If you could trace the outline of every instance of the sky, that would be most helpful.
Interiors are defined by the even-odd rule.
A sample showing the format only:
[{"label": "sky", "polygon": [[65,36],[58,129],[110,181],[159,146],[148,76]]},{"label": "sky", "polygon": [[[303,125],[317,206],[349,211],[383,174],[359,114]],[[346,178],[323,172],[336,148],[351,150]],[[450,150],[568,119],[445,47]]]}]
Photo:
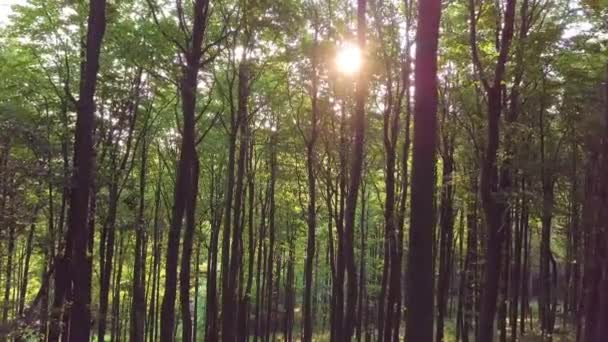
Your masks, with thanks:
[{"label": "sky", "polygon": [[11,6],[17,4],[23,4],[27,1],[25,0],[0,0],[0,27],[5,25],[8,21],[8,16],[12,13]]}]

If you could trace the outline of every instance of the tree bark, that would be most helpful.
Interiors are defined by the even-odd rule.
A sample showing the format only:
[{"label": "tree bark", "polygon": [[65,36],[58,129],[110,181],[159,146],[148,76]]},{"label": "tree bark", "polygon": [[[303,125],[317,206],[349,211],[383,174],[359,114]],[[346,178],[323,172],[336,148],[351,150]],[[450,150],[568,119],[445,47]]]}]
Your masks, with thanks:
[{"label": "tree bark", "polygon": [[146,132],[144,132],[142,144],[140,172],[140,182],[139,205],[137,218],[136,235],[136,240],[134,253],[133,286],[133,296],[131,320],[130,333],[130,341],[135,342],[143,342],[145,337],[145,289],[144,285],[145,279],[145,237],[146,233],[144,213],[145,205],[146,166],[147,160],[147,153]]},{"label": "tree bark", "polygon": [[240,132],[240,142],[235,183],[234,200],[234,211],[229,269],[228,277],[226,300],[223,304],[222,331],[222,341],[234,341],[237,336],[235,329],[236,320],[239,316],[238,312],[239,308],[238,295],[239,289],[238,276],[241,268],[242,258],[242,241],[241,236],[243,232],[243,227],[241,218],[243,211],[242,209],[245,172],[248,146],[248,136],[247,132],[248,118],[248,108],[247,104],[249,97],[250,68],[247,61],[242,61],[238,70],[238,85],[239,89],[238,100],[238,113],[236,125]]},{"label": "tree bark", "polygon": [[175,314],[175,304],[179,245],[183,218],[186,210],[186,201],[193,196],[191,192],[197,193],[197,189],[193,189],[191,180],[195,172],[196,165],[195,124],[196,97],[203,39],[205,35],[209,8],[209,0],[196,0],[193,5],[193,19],[192,34],[188,43],[188,49],[185,53],[186,65],[183,66],[180,92],[182,104],[183,124],[183,132],[180,159],[178,165],[171,224],[168,239],[165,276],[165,292],[162,303],[161,312],[161,341],[171,342],[174,338]]},{"label": "tree bark", "polygon": [[303,342],[311,342],[313,333],[312,300],[313,272],[313,264],[316,251],[316,178],[314,169],[316,165],[315,150],[315,144],[317,139],[318,103],[318,76],[317,67],[318,29],[315,25],[314,44],[311,59],[312,68],[311,75],[312,80],[311,95],[311,101],[310,134],[308,138],[305,138],[306,145],[307,178],[308,184],[307,235],[307,244],[304,276],[305,280],[303,304]]},{"label": "tree bark", "polygon": [[481,296],[479,329],[477,337],[479,341],[491,341],[493,337],[494,323],[496,311],[503,249],[504,229],[502,229],[507,208],[503,194],[510,185],[509,181],[499,184],[497,158],[500,141],[499,121],[503,106],[503,83],[514,27],[516,0],[508,0],[505,6],[504,18],[501,26],[497,26],[497,31],[502,25],[499,44],[497,44],[498,58],[495,64],[493,79],[490,83],[483,74],[483,68],[478,53],[476,26],[478,18],[476,13],[474,0],[469,2],[470,42],[473,61],[487,96],[487,135],[485,151],[481,167],[480,193],[486,220],[487,229],[485,251],[484,277]]},{"label": "tree bark", "polygon": [[[350,340],[354,333],[357,297],[357,276],[354,249],[354,231],[355,215],[363,165],[364,153],[365,113],[365,104],[368,90],[366,65],[360,70],[356,86],[355,101],[355,111],[352,123],[354,137],[352,145],[348,192],[345,204],[344,219],[344,258],[347,277],[346,282],[346,304],[342,332],[345,339]],[[367,0],[357,0],[357,34],[358,44],[361,51],[365,51],[367,30],[366,23],[366,14]]]},{"label": "tree bark", "polygon": [[83,63],[79,99],[76,106],[77,114],[74,149],[74,170],[72,178],[72,187],[70,195],[70,207],[68,233],[72,242],[70,248],[65,251],[69,261],[69,276],[73,284],[73,301],[70,308],[70,326],[69,337],[70,341],[88,341],[90,336],[91,320],[90,302],[91,298],[91,258],[92,252],[90,248],[89,205],[94,159],[93,133],[95,117],[95,93],[99,68],[99,57],[106,24],[106,0],[91,0],[90,4],[87,28],[85,59]]},{"label": "tree bark", "polygon": [[193,168],[191,171],[189,182],[190,193],[187,199],[185,212],[186,218],[186,227],[183,241],[180,274],[180,296],[182,319],[182,342],[193,342],[193,324],[192,320],[190,292],[191,278],[191,261],[194,238],[194,234],[196,223],[196,206],[198,191],[199,165],[198,158],[194,155]]},{"label": "tree bark", "polygon": [[412,176],[408,268],[408,286],[406,328],[406,341],[432,342],[433,338],[433,239],[433,212],[434,170],[437,134],[437,50],[439,34],[439,22],[441,14],[441,2],[437,0],[418,2],[418,24],[416,36],[416,51],[414,115],[414,140]]},{"label": "tree bark", "polygon": [[444,321],[446,313],[450,287],[453,243],[454,237],[454,228],[453,197],[454,193],[453,174],[454,165],[453,154],[453,144],[450,136],[443,136],[444,145],[444,154],[442,166],[442,174],[443,182],[441,190],[440,230],[439,269],[437,285],[437,309],[436,342],[443,342],[444,336]]}]

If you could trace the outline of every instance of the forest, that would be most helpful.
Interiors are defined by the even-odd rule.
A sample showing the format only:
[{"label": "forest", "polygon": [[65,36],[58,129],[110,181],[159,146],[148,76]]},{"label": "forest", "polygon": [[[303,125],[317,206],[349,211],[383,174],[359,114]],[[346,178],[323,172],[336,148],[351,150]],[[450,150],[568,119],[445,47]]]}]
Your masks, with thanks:
[{"label": "forest", "polygon": [[608,0],[0,0],[0,272],[0,342],[101,342],[246,341],[523,342],[608,342]]}]

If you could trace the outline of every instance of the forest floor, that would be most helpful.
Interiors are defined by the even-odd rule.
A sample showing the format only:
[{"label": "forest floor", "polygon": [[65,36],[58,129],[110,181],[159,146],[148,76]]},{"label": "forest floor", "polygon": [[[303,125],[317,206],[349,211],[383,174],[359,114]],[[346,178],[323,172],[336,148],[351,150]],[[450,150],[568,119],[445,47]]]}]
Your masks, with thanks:
[{"label": "forest floor", "polygon": [[[553,338],[553,342],[572,342],[576,341],[575,330],[574,325],[570,325],[565,331],[560,324],[556,324],[556,329]],[[531,330],[527,330],[524,336],[520,337],[519,342],[542,342],[543,340],[538,329],[536,327]],[[447,342],[452,342],[456,341],[454,325],[454,322],[450,321],[446,324],[445,336],[444,341]],[[330,338],[329,333],[323,333],[321,334],[317,334],[312,340],[316,342],[329,342]],[[277,335],[278,341],[282,341],[282,336]],[[495,341],[499,341],[498,334],[495,334]],[[299,336],[299,335],[294,332],[294,336]],[[364,342],[366,337],[361,337]],[[371,340],[375,340],[372,336]]]}]

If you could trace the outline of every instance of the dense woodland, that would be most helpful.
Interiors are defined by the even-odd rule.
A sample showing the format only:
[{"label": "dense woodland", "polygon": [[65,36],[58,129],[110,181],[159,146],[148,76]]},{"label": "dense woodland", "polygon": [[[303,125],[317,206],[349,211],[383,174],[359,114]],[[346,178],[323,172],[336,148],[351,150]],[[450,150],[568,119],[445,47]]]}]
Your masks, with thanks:
[{"label": "dense woodland", "polygon": [[608,338],[608,2],[600,0],[160,0],[28,0],[12,7],[10,17],[0,28],[0,341],[349,341],[466,342],[567,341],[600,342]]}]

